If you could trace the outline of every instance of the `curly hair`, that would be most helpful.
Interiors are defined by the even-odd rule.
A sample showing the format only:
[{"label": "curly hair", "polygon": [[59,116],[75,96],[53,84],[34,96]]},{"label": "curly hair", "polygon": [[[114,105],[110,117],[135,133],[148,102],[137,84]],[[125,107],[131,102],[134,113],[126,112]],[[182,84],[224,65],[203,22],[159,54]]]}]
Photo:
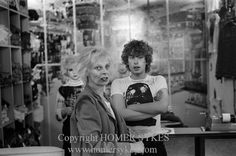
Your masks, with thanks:
[{"label": "curly hair", "polygon": [[145,71],[147,74],[150,70],[150,68],[152,61],[153,49],[152,47],[147,44],[149,43],[147,43],[142,40],[131,40],[131,41],[124,45],[124,49],[123,49],[121,57],[123,62],[126,66],[129,71],[130,71],[128,63],[128,57],[131,56],[144,56],[147,64],[146,63]]}]

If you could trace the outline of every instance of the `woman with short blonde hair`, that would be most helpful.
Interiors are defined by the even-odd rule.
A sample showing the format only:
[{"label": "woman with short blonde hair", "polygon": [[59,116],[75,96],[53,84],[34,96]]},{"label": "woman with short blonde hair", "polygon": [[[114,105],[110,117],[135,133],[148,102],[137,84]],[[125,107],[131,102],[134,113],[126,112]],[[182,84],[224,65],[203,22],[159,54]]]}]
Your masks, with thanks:
[{"label": "woman with short blonde hair", "polygon": [[129,137],[129,133],[127,128],[123,119],[116,110],[112,107],[110,103],[104,96],[104,87],[109,83],[112,60],[109,54],[106,50],[102,48],[92,47],[88,47],[81,51],[79,60],[81,64],[79,67],[79,73],[83,73],[84,75],[83,79],[86,81],[86,85],[84,89],[81,93],[78,99],[74,110],[71,119],[71,133],[72,137],[77,137],[77,141],[72,141],[72,155],[95,155],[99,154],[106,155],[130,155],[131,152],[143,152],[144,148],[142,142],[128,143],[133,140]]}]

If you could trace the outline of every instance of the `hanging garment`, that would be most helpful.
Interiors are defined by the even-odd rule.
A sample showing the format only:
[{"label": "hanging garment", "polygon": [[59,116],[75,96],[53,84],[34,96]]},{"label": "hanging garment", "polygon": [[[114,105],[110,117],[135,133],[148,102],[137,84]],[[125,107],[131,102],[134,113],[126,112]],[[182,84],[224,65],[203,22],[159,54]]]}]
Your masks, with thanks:
[{"label": "hanging garment", "polygon": [[220,18],[218,14],[216,13],[211,13],[209,16],[207,23],[207,27],[209,31],[208,36],[209,36],[208,45],[208,52],[211,53],[216,53],[217,51],[218,46],[219,32],[219,26]]},{"label": "hanging garment", "polygon": [[235,78],[236,76],[236,32],[236,19],[234,18],[235,19],[222,20],[220,23],[220,30],[218,48],[218,52],[216,68],[216,77],[217,79],[221,79],[222,77],[229,78]]},{"label": "hanging garment", "polygon": [[206,2],[207,6],[206,4],[207,8],[206,8],[208,13],[211,12],[218,10],[220,5],[220,0],[207,0]]}]

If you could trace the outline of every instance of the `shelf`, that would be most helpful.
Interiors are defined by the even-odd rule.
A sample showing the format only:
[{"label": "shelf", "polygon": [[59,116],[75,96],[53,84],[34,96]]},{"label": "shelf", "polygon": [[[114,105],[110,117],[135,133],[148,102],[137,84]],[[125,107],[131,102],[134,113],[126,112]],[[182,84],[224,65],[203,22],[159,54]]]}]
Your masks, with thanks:
[{"label": "shelf", "polygon": [[21,49],[23,47],[15,45],[11,45],[10,48],[15,49]]},{"label": "shelf", "polygon": [[184,90],[197,93],[204,94],[206,95],[207,93],[207,84],[201,82],[195,81],[186,81],[184,82],[184,86],[183,90]]},{"label": "shelf", "polygon": [[0,43],[0,48],[10,48],[21,49],[21,46],[9,45],[1,45]]},{"label": "shelf", "polygon": [[175,60],[179,60],[184,61],[186,59],[184,58],[169,58],[170,61]]},{"label": "shelf", "polygon": [[[175,73],[171,73],[169,74],[173,76],[176,75],[182,75],[186,73],[184,72],[173,72]],[[168,73],[162,73],[164,74],[159,74],[163,76],[168,76]]]},{"label": "shelf", "polygon": [[171,88],[171,94],[174,94],[178,92],[183,91],[184,86],[182,85],[178,85],[180,86],[175,86]]},{"label": "shelf", "polygon": [[192,58],[194,59],[189,58],[185,58],[186,61],[208,61],[208,59],[206,58]]},{"label": "shelf", "polygon": [[7,126],[15,122],[13,121],[15,120],[11,120],[7,122],[6,121],[3,125],[2,123],[0,128],[6,127]]},{"label": "shelf", "polygon": [[4,2],[0,2],[0,11],[4,9],[6,10],[10,9],[8,7],[2,4]]},{"label": "shelf", "polygon": [[23,13],[19,11],[17,11],[13,9],[9,8],[9,11],[13,13],[21,16],[26,18],[30,18],[29,17],[28,15]]},{"label": "shelf", "polygon": [[15,82],[14,81],[13,86],[15,86],[23,84],[23,81],[17,81],[19,82]]},{"label": "shelf", "polygon": [[31,80],[30,80],[23,80],[23,82],[21,83],[26,84],[31,82]]},{"label": "shelf", "polygon": [[207,108],[207,105],[205,103],[204,105],[199,103],[189,102],[191,101],[185,101],[186,104],[190,104],[196,106],[204,108]]},{"label": "shelf", "polygon": [[[11,37],[4,37],[4,38],[0,45],[0,64],[3,66],[0,66],[0,71],[2,78],[0,89],[0,95],[1,99],[6,101],[8,105],[7,116],[10,120],[4,124],[0,124],[0,140],[3,140],[2,144],[3,148],[7,146],[9,142],[5,142],[4,139],[9,137],[9,134],[6,132],[13,133],[18,132],[20,127],[16,124],[15,110],[17,106],[23,106],[24,103],[27,102],[27,107],[31,110],[23,115],[28,118],[21,121],[22,125],[22,128],[26,128],[26,124],[27,125],[34,127],[34,123],[32,118],[32,114],[31,108],[33,107],[32,100],[32,87],[29,80],[25,78],[25,81],[23,81],[23,75],[22,70],[23,65],[30,68],[31,64],[31,55],[24,55],[24,50],[21,43],[25,41],[21,37],[24,32],[29,32],[29,20],[28,11],[26,6],[19,6],[20,10],[15,10],[7,5],[3,5],[3,2],[0,2],[0,24],[10,31],[16,35],[11,35]],[[0,117],[0,123],[7,121]],[[27,77],[27,78],[31,76],[31,72],[29,72]],[[27,0],[24,2],[27,5]],[[13,1],[18,3],[20,1]],[[9,132],[8,128],[12,130]],[[0,105],[0,111],[1,109],[1,103]]]},{"label": "shelf", "polygon": [[9,84],[5,85],[0,85],[0,88],[3,88],[12,87],[12,84]]}]

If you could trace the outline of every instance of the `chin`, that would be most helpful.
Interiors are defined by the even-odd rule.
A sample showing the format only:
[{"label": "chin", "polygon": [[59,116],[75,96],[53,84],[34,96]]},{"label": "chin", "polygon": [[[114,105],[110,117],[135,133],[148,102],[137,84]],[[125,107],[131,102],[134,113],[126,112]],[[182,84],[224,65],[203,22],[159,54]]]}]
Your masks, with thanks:
[{"label": "chin", "polygon": [[105,86],[107,85],[109,81],[105,82],[100,83],[102,84],[100,85]]},{"label": "chin", "polygon": [[74,78],[71,80],[79,80],[79,76],[78,78]]},{"label": "chin", "polygon": [[142,71],[133,71],[134,74],[142,74]]}]

